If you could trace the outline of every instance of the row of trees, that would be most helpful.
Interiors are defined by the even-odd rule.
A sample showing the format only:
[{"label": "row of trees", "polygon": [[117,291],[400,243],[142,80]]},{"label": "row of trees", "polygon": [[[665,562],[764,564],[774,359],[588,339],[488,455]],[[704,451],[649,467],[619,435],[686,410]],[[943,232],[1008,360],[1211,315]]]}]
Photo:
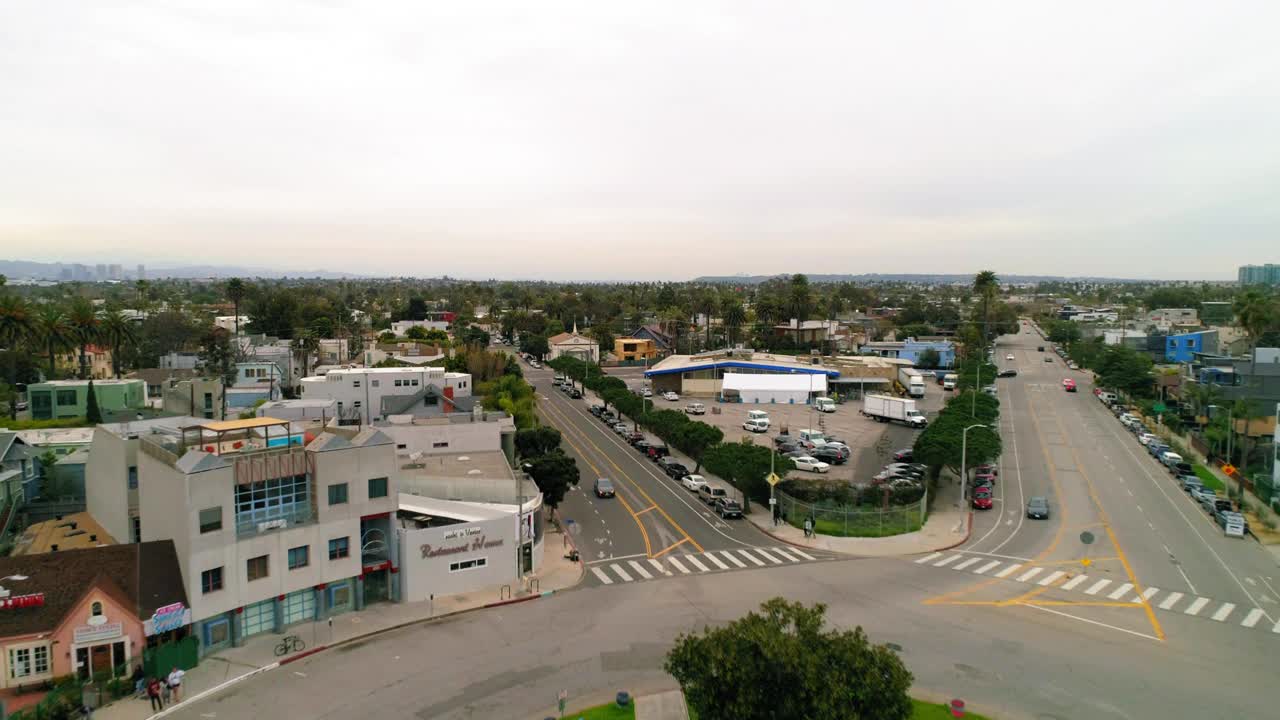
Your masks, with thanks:
[{"label": "row of trees", "polygon": [[535,482],[543,495],[543,502],[554,510],[562,502],[569,488],[579,484],[580,473],[575,460],[564,453],[561,444],[561,434],[556,429],[546,426],[518,429],[515,440],[516,450],[526,471]]}]

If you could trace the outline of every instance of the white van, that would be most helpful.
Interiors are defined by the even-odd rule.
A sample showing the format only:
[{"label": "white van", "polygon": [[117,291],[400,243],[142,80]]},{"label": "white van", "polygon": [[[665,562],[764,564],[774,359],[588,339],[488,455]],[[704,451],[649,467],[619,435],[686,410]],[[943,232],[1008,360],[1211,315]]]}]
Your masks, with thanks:
[{"label": "white van", "polygon": [[814,406],[816,410],[820,412],[833,413],[836,411],[836,403],[831,398],[825,397],[819,397],[814,400]]},{"label": "white van", "polygon": [[1099,400],[1108,406],[1117,401],[1118,397],[1114,393],[1106,392],[1102,392],[1098,394]]},{"label": "white van", "polygon": [[824,433],[820,430],[808,429],[803,429],[798,432],[799,437],[812,443],[816,448],[824,446],[826,442]]},{"label": "white van", "polygon": [[747,413],[746,419],[749,421],[763,422],[766,429],[770,426],[770,419],[768,414],[766,411],[756,410],[752,410]]},{"label": "white van", "polygon": [[764,419],[747,419],[743,424],[743,429],[750,432],[763,433],[768,432],[770,425],[768,418]]},{"label": "white van", "polygon": [[943,389],[949,391],[955,389],[958,381],[958,375],[954,374],[946,374],[943,378]]}]

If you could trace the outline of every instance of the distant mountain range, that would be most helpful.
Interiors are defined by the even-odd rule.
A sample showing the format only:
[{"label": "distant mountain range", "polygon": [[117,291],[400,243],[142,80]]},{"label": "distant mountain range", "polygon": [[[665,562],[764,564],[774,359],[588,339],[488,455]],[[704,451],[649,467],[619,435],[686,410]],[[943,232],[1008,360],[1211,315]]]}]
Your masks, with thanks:
[{"label": "distant mountain range", "polygon": [[[971,283],[975,274],[913,274],[868,273],[864,274],[805,274],[811,283],[838,283],[842,282],[865,283],[888,282],[901,283],[941,284]],[[1072,277],[1041,275],[1006,275],[1002,274],[998,277],[1003,284],[1018,284],[1048,282],[1154,282],[1149,280],[1095,277]],[[753,285],[780,278],[788,278],[789,274],[753,275],[703,276],[695,278],[691,282]]]},{"label": "distant mountain range", "polygon": [[[148,266],[144,269],[148,279],[167,278],[228,278],[233,277],[256,278],[308,278],[337,279],[362,277],[355,274],[321,270],[284,271],[271,269],[234,266],[195,265],[172,267]],[[90,281],[96,280],[96,262],[76,263],[49,263],[15,260],[0,260],[0,273],[11,279],[64,280],[64,270],[72,273],[71,279]],[[122,264],[122,279],[136,280],[136,264]],[[89,277],[76,276],[78,271],[89,273]]]}]

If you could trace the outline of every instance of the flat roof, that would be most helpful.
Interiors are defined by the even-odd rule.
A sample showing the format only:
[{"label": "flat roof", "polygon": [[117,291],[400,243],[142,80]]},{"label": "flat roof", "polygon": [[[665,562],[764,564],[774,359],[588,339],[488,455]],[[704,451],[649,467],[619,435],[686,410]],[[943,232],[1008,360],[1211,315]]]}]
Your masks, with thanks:
[{"label": "flat roof", "polygon": [[216,433],[257,428],[270,426],[289,425],[291,421],[267,417],[258,417],[260,418],[243,419],[224,421],[205,421],[186,427],[190,429],[198,428]]},{"label": "flat roof", "polygon": [[[73,387],[88,386],[90,379],[77,380],[51,380],[38,383],[32,383],[32,387],[46,386],[59,387]],[[92,382],[97,386],[124,385],[144,382],[139,378],[128,378],[126,379],[93,379]]]},{"label": "flat roof", "polygon": [[419,457],[410,457],[409,463],[405,465],[405,470],[412,470],[411,475],[458,478],[498,478],[510,480],[514,478],[514,472],[507,461],[506,455],[501,450],[488,450],[484,451],[461,453],[424,454]]},{"label": "flat roof", "polygon": [[56,519],[35,523],[29,526],[15,543],[12,555],[32,555],[50,552],[53,545],[57,545],[59,551],[80,548],[113,545],[117,543],[97,521],[87,511],[62,516],[61,520]]},{"label": "flat roof", "polygon": [[[780,374],[792,373],[825,374],[831,377],[838,377],[839,371],[800,360],[791,356],[778,356],[762,353],[736,353],[732,355],[720,355],[709,357],[704,357],[685,355],[673,355],[666,358],[645,372],[646,377],[714,369],[724,369],[729,368],[770,371]],[[813,356],[801,356],[807,361]]]}]

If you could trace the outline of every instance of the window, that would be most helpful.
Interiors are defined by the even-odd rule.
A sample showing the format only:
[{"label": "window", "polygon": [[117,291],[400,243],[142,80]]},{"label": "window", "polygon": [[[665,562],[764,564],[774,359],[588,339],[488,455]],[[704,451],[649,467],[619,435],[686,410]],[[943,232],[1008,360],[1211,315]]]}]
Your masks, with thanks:
[{"label": "window", "polygon": [[77,404],[77,395],[75,390],[58,390],[56,393],[56,404],[60,406],[73,406]]},{"label": "window", "polygon": [[397,378],[394,382],[394,386],[397,387],[401,387],[403,381]]},{"label": "window", "polygon": [[10,649],[9,658],[10,676],[14,679],[23,678],[35,675],[43,675],[49,673],[49,647],[45,645],[34,646]]},{"label": "window", "polygon": [[140,516],[136,515],[131,517],[133,534],[132,542],[141,542],[140,520]]},{"label": "window", "polygon": [[380,381],[376,379],[372,379],[374,380],[371,380],[371,386],[376,388],[380,386]]},{"label": "window", "polygon": [[336,483],[328,486],[328,505],[344,504],[348,502],[348,488],[347,483]]},{"label": "window", "polygon": [[201,572],[201,584],[202,594],[207,594],[221,590],[223,587],[223,568],[219,567]]},{"label": "window", "polygon": [[399,450],[403,450],[407,449],[407,444],[397,444],[397,449]]},{"label": "window", "polygon": [[472,569],[487,567],[487,558],[477,558],[470,560],[455,562],[450,564],[450,572],[457,572]]},{"label": "window", "polygon": [[91,616],[96,617],[103,615],[103,607],[101,602],[96,601],[91,604]]},{"label": "window", "polygon": [[437,442],[433,442],[433,448],[445,448],[449,447],[449,443],[446,441],[439,441]]},{"label": "window", "polygon": [[434,406],[438,405],[439,401],[437,395],[426,395],[423,400],[425,406]]},{"label": "window", "polygon": [[130,466],[128,469],[127,479],[128,489],[132,489],[136,490],[138,487],[138,475],[137,466]]},{"label": "window", "polygon": [[373,478],[368,480],[368,495],[369,499],[386,497],[388,494],[388,478],[383,477]]},{"label": "window", "polygon": [[253,581],[269,576],[269,556],[264,555],[248,559],[246,564],[248,581]]},{"label": "window", "polygon": [[349,557],[349,538],[346,537],[331,539],[329,542],[329,559],[334,560]]},{"label": "window", "polygon": [[291,570],[309,566],[309,546],[299,546],[288,550],[288,568]]},{"label": "window", "polygon": [[207,508],[199,511],[199,519],[200,533],[203,534],[216,531],[222,529],[222,507],[217,507]]},{"label": "window", "polygon": [[362,407],[362,401],[356,401],[353,403],[353,407],[358,410]]},{"label": "window", "polygon": [[310,518],[310,508],[309,485],[305,474],[238,485],[235,491],[235,514],[238,532],[256,532],[259,523],[283,519],[289,524],[304,522]]},{"label": "window", "polygon": [[354,380],[353,383],[353,387],[357,388],[361,387],[361,381],[359,380]]},{"label": "window", "polygon": [[419,380],[417,379],[413,379],[409,382],[412,386],[417,387],[419,384]]}]

